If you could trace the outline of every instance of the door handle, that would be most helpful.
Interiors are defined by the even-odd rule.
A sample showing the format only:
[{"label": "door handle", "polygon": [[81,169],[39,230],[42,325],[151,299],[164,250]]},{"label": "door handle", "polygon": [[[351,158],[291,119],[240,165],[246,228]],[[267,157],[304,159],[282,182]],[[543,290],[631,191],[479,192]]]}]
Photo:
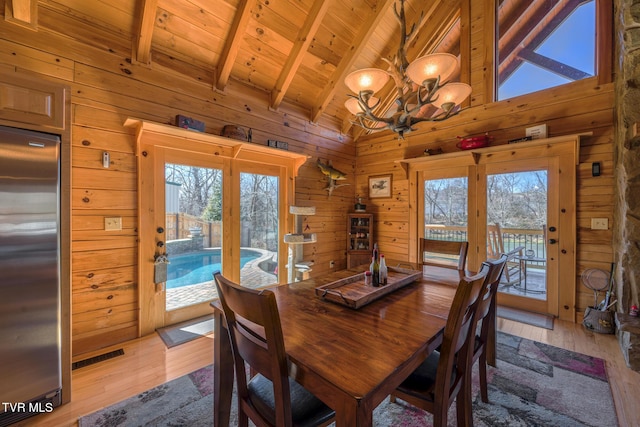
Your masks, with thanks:
[{"label": "door handle", "polygon": [[555,239],[549,239],[548,242],[550,244],[556,244],[557,242],[557,240]]}]

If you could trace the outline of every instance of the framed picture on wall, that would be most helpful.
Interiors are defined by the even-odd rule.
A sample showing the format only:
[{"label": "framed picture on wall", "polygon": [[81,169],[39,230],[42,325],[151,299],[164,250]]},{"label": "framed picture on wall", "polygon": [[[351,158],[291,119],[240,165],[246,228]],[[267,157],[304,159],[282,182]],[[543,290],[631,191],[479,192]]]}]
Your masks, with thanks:
[{"label": "framed picture on wall", "polygon": [[392,189],[392,175],[385,175],[373,176],[369,177],[369,198],[387,198],[391,197]]}]

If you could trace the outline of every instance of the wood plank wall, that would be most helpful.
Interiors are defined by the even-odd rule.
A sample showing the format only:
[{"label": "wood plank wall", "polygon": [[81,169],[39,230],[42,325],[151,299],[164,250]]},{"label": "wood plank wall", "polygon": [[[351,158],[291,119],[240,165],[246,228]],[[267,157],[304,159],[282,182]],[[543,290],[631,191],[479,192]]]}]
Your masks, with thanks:
[{"label": "wood plank wall", "polygon": [[[105,34],[93,44],[80,43],[74,35],[91,34],[90,25],[57,18],[59,13],[40,7],[38,32],[0,20],[0,67],[70,85],[72,89],[72,325],[73,354],[77,355],[137,337],[138,302],[137,297],[137,175],[133,132],[123,127],[126,118],[133,117],[174,125],[176,114],[183,114],[206,122],[206,132],[218,134],[226,123],[253,129],[253,142],[266,145],[267,138],[288,142],[289,150],[312,156],[302,168],[296,182],[297,192],[295,203],[302,206],[316,206],[316,215],[305,218],[305,222],[318,236],[318,243],[305,246],[305,260],[315,260],[314,274],[329,271],[329,260],[335,260],[335,269],[345,268],[346,214],[354,205],[355,147],[350,138],[334,131],[340,126],[332,123],[309,124],[304,113],[284,104],[277,113],[268,109],[269,99],[264,94],[231,82],[224,93],[213,91],[213,75],[203,75],[201,68],[184,66],[180,74],[155,63],[150,66],[131,63],[131,47]],[[327,182],[315,163],[319,158],[347,174],[350,185],[336,189],[330,199],[325,189]],[[122,217],[122,231],[104,231],[104,217]],[[111,167],[107,170],[102,167],[102,151],[110,151]]]},{"label": "wood plank wall", "polygon": [[[401,142],[388,135],[363,138],[355,145],[348,137],[331,130],[341,128],[333,122],[307,123],[308,114],[286,104],[277,112],[269,111],[267,95],[230,82],[225,92],[213,91],[213,76],[197,66],[172,62],[172,69],[163,66],[174,59],[155,60],[150,66],[131,63],[131,44],[94,29],[90,24],[72,18],[40,2],[37,32],[0,19],[0,67],[69,84],[72,89],[72,326],[73,354],[77,355],[136,337],[138,309],[137,294],[137,218],[136,169],[133,134],[122,127],[127,116],[171,124],[179,113],[207,122],[207,132],[218,134],[225,123],[253,129],[253,142],[265,144],[268,138],[288,142],[290,150],[311,156],[296,181],[296,205],[316,207],[316,215],[304,219],[318,236],[318,243],[304,246],[305,258],[315,261],[313,276],[329,271],[329,260],[335,260],[335,269],[345,268],[346,218],[358,196],[367,197],[367,177],[393,172],[393,198],[365,201],[375,216],[375,237],[390,258],[406,259],[409,208],[407,181],[393,160],[419,156],[425,148],[441,146],[446,152],[455,149],[456,136],[491,132],[499,143],[523,134],[526,126],[547,122],[551,136],[589,131],[595,134],[581,146],[578,191],[578,272],[589,267],[607,268],[612,258],[611,231],[589,230],[591,216],[606,217],[612,222],[613,198],[613,85],[597,86],[592,80],[519,98],[514,102],[487,103],[487,51],[483,14],[483,1],[471,0],[471,80],[475,89],[471,109],[436,127],[426,123],[419,126],[420,130]],[[348,186],[337,188],[329,198],[325,189],[326,181],[314,162],[319,158],[348,174]],[[123,217],[123,231],[104,232],[105,216]],[[578,313],[592,301],[592,293],[578,285]],[[105,149],[111,153],[112,167],[103,170],[100,156]],[[591,163],[602,162],[602,177],[590,178]]]},{"label": "wood plank wall", "polygon": [[[421,156],[425,149],[441,148],[446,152],[456,151],[457,136],[477,136],[487,132],[495,138],[492,145],[506,144],[508,140],[524,136],[526,127],[547,123],[550,137],[591,132],[593,136],[584,139],[581,145],[577,177],[577,231],[576,321],[580,321],[586,307],[593,304],[593,293],[581,284],[580,275],[586,268],[600,268],[608,271],[613,260],[612,241],[614,198],[613,158],[614,154],[614,83],[601,84],[594,78],[504,101],[490,103],[492,86],[487,80],[491,78],[491,52],[490,39],[492,21],[485,20],[492,16],[486,2],[471,0],[470,33],[471,40],[470,73],[473,90],[470,107],[457,116],[441,123],[422,123],[402,141],[387,134],[375,134],[357,140],[356,193],[367,195],[368,176],[393,173],[393,198],[367,200],[368,208],[375,216],[374,238],[388,257],[394,259],[405,259],[408,251],[409,210],[415,208],[409,205],[408,181],[403,169],[393,161]],[[591,217],[608,218],[609,230],[590,230]],[[591,162],[600,162],[602,175],[598,177],[591,177]]]}]

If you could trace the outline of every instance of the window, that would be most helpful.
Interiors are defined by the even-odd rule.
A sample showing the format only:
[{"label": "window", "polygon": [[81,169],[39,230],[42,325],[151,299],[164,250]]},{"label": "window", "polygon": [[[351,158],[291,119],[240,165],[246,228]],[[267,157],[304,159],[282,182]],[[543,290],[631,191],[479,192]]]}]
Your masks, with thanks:
[{"label": "window", "polygon": [[468,241],[467,233],[468,217],[467,209],[468,191],[467,176],[454,178],[434,179],[424,180],[424,238],[439,240]]},{"label": "window", "polygon": [[278,282],[278,270],[277,259],[279,244],[279,176],[242,172],[240,176],[240,240],[242,267],[240,271],[241,285],[254,288],[273,284]]},{"label": "window", "polygon": [[497,14],[498,49],[497,82],[497,99],[502,100],[592,77],[597,74],[596,53],[596,0],[534,0],[526,2],[519,0],[499,0]]}]

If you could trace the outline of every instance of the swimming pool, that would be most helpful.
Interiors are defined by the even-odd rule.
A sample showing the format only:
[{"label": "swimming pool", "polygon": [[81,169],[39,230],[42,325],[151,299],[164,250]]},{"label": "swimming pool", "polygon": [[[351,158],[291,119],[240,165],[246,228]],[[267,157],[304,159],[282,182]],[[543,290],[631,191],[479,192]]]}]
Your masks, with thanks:
[{"label": "swimming pool", "polygon": [[[212,249],[207,251],[169,256],[170,262],[168,265],[167,276],[166,289],[178,288],[183,286],[205,282],[213,280],[212,274],[216,271],[221,271],[221,249]],[[241,249],[241,258],[240,265],[241,269],[248,262],[260,257],[261,253],[257,251],[249,249]]]}]

